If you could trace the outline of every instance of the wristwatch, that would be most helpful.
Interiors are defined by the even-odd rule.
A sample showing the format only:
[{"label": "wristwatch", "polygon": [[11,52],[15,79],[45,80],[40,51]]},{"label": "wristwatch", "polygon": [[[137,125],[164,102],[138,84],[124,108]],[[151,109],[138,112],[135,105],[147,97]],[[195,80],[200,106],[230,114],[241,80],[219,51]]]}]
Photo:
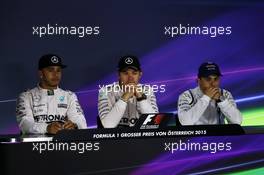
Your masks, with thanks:
[{"label": "wristwatch", "polygon": [[147,97],[143,92],[141,97],[137,98],[137,102],[138,101],[146,100],[147,98]]},{"label": "wristwatch", "polygon": [[225,99],[225,97],[224,96],[220,96],[220,97],[217,101],[216,99],[216,103],[219,103],[224,101]]}]

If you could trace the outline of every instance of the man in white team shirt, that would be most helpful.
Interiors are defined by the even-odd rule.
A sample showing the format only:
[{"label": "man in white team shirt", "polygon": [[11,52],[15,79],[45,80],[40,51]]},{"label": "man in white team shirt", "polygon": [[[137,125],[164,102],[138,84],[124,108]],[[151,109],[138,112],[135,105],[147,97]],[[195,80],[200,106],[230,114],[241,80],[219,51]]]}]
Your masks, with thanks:
[{"label": "man in white team shirt", "polygon": [[158,108],[156,102],[156,98],[150,86],[139,84],[139,82],[142,76],[142,73],[139,61],[137,57],[130,55],[121,57],[119,61],[118,68],[118,75],[119,81],[112,84],[106,86],[99,90],[98,106],[99,116],[102,124],[104,128],[126,127],[130,127],[134,126],[141,114],[150,113],[158,113]]},{"label": "man in white team shirt", "polygon": [[212,62],[207,62],[200,65],[198,75],[198,87],[188,90],[184,92],[179,96],[178,103],[178,114],[179,120],[182,125],[200,125],[221,124],[225,124],[225,118],[229,124],[242,124],[242,116],[240,112],[237,108],[236,104],[230,92],[224,89],[220,89],[220,78],[222,75],[218,65]]},{"label": "man in white team shirt", "polygon": [[66,67],[62,62],[61,58],[57,55],[52,54],[48,54],[42,56],[39,61],[39,66],[38,64],[40,82],[37,87],[34,88],[25,92],[21,93],[17,100],[16,115],[17,120],[22,133],[27,134],[55,134],[59,131],[63,129],[82,129],[87,128],[86,121],[81,107],[76,96],[73,92],[60,89],[58,86],[60,82],[62,74],[62,69]]}]

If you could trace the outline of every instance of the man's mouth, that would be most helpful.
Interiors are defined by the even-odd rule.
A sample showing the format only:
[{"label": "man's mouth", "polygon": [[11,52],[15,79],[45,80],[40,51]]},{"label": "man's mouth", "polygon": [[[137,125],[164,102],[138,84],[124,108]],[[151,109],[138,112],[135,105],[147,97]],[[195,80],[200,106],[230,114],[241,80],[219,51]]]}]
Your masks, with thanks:
[{"label": "man's mouth", "polygon": [[60,80],[58,79],[51,79],[52,82],[58,82]]}]

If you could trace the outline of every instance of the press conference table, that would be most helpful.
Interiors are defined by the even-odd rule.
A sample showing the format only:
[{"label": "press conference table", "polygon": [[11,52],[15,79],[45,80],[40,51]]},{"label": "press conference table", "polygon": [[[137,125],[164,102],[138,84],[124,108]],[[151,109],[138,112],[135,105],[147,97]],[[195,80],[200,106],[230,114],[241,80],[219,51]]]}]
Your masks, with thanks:
[{"label": "press conference table", "polygon": [[[0,136],[0,149],[3,174],[187,174],[191,173],[206,174],[224,173],[249,169],[263,167],[264,163],[264,127],[241,127],[237,125],[223,125],[219,126],[199,126],[171,127],[160,129],[145,129],[141,130],[133,128],[111,129],[97,129],[73,130],[63,131],[55,135],[4,135]],[[190,144],[207,145],[208,150],[194,150]],[[185,146],[185,150],[180,149]],[[218,145],[218,149],[214,148]]]}]

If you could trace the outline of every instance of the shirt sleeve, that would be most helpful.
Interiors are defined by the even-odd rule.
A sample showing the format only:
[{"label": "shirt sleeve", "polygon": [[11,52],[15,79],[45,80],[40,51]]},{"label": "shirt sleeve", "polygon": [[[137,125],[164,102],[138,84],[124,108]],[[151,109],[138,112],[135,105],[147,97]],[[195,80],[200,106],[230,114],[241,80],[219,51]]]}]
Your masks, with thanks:
[{"label": "shirt sleeve", "polygon": [[192,95],[189,91],[186,91],[180,95],[178,101],[178,114],[179,120],[182,125],[193,125],[198,121],[205,111],[209,104],[211,99],[207,95],[203,95],[201,98],[197,99],[197,100],[196,104]]},{"label": "shirt sleeve", "polygon": [[44,123],[46,122],[40,123],[36,123],[34,120],[32,109],[30,102],[30,94],[27,92],[25,92],[20,94],[17,100],[16,109],[16,118],[19,125],[19,127],[23,134],[44,134],[47,132],[47,128],[48,124]]},{"label": "shirt sleeve", "polygon": [[223,95],[225,99],[221,102],[218,103],[218,106],[223,114],[224,114],[228,122],[228,123],[233,124],[239,124],[239,126],[242,122],[242,115],[239,110],[238,110],[235,102],[231,93],[225,90],[224,89]]},{"label": "shirt sleeve", "polygon": [[151,92],[149,89],[149,92],[145,94],[147,97],[147,99],[143,100],[139,102],[138,101],[139,107],[139,112],[142,114],[154,113],[158,113],[159,112],[158,110],[158,106],[157,106],[155,94],[154,94],[152,90]]},{"label": "shirt sleeve", "polygon": [[69,120],[70,120],[78,126],[78,129],[86,129],[87,127],[86,119],[85,118],[81,105],[80,105],[77,97],[74,92],[70,92],[70,96],[69,99],[70,99],[69,103],[69,107],[67,111],[67,116]]},{"label": "shirt sleeve", "polygon": [[112,104],[110,99],[111,97],[111,93],[106,91],[106,89],[101,89],[99,92],[98,102],[98,106],[99,116],[102,124],[104,128],[116,128],[119,123],[125,112],[127,105],[128,104],[121,99],[120,99],[113,104]]}]

